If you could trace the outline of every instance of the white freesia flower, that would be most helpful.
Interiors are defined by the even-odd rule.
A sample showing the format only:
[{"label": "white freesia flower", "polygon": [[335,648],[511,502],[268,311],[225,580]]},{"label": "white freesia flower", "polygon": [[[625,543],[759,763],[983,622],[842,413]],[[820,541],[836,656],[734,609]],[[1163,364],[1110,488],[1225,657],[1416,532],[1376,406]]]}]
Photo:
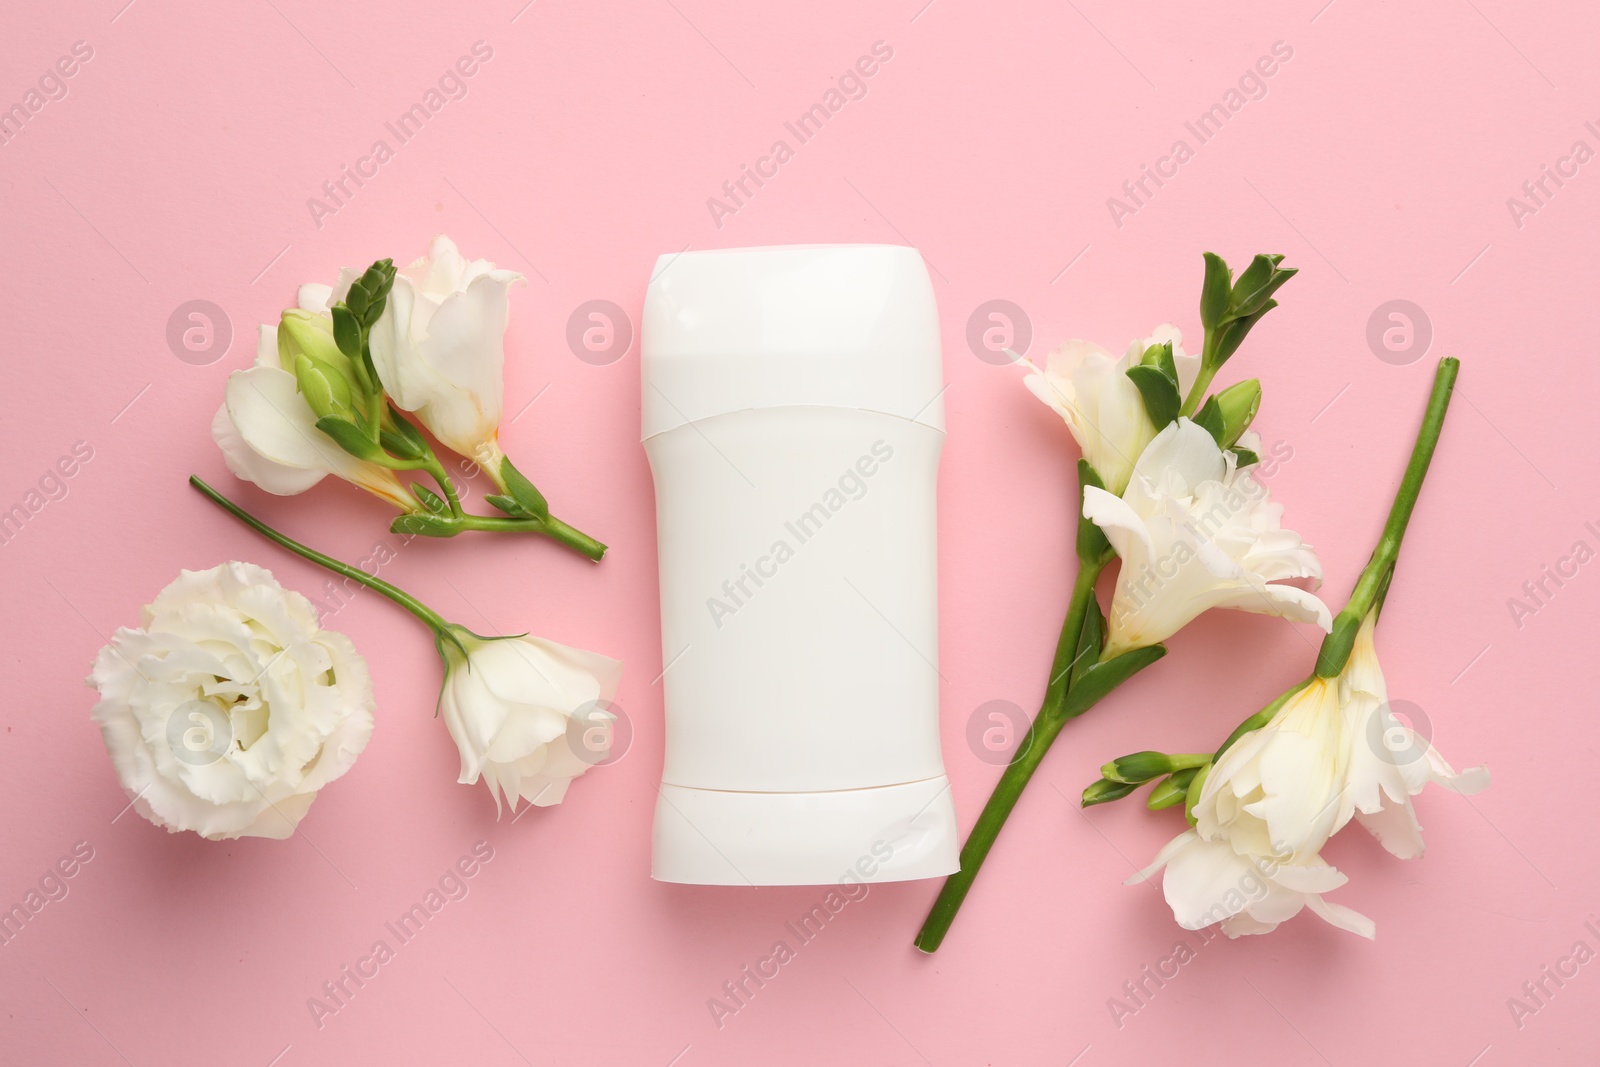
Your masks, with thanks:
[{"label": "white freesia flower", "polygon": [[259,329],[256,359],[252,368],[231,373],[226,384],[225,402],[213,418],[212,434],[232,474],[276,495],[295,495],[312,487],[329,474],[348,480],[408,511],[416,505],[390,469],[353,457],[316,427],[317,417],[299,391],[293,367],[284,367],[280,359],[276,328],[263,324]]},{"label": "white freesia flower", "polygon": [[[454,451],[475,461],[497,479],[502,454],[497,439],[503,404],[504,333],[508,317],[508,289],[524,276],[482,260],[466,261],[448,236],[435,236],[427,254],[397,273],[383,313],[370,332],[369,346],[380,380],[397,407],[414,413],[437,438]],[[300,294],[301,307],[326,309],[343,298],[361,271],[345,268],[335,286],[303,285]]]},{"label": "white freesia flower", "polygon": [[1226,840],[1239,852],[1297,865],[1316,855],[1342,823],[1343,769],[1340,758],[1345,745],[1338,679],[1315,678],[1286,701],[1267,724],[1240,737],[1210,768],[1192,812],[1196,829],[1205,840]]},{"label": "white freesia flower", "polygon": [[1184,831],[1161,849],[1151,865],[1129,879],[1128,884],[1143,882],[1165,866],[1162,891],[1180,926],[1194,931],[1216,923],[1230,937],[1269,932],[1307,907],[1334,926],[1372,939],[1376,925],[1368,918],[1343,905],[1324,900],[1322,894],[1344,885],[1348,878],[1314,854],[1298,865],[1281,864],[1268,857],[1237,850],[1226,840],[1208,840],[1194,829]]},{"label": "white freesia flower", "polygon": [[1307,905],[1332,924],[1372,938],[1373,923],[1347,908],[1322,901],[1319,895],[1344,883],[1345,878],[1322,860],[1319,850],[1354,817],[1398,858],[1415,858],[1423,853],[1421,833],[1410,799],[1431,780],[1458,793],[1476,793],[1488,784],[1488,772],[1480,766],[1457,775],[1428,742],[1389,714],[1386,689],[1374,649],[1375,615],[1369,614],[1361,625],[1349,660],[1338,678],[1316,678],[1288,698],[1265,725],[1242,736],[1209,768],[1192,812],[1194,826],[1165,847],[1139,881],[1166,865],[1164,892],[1180,924],[1192,930],[1219,920],[1229,935],[1267,932]]},{"label": "white freesia flower", "polygon": [[605,758],[611,749],[610,726],[615,717],[608,709],[619,685],[622,663],[604,656],[535,637],[482,638],[457,627],[449,628],[465,650],[446,639],[440,644],[448,666],[439,704],[448,729],[461,754],[460,783],[471,784],[483,776],[499,810],[503,795],[515,810],[518,796],[539,807],[561,803],[571,781]]},{"label": "white freesia flower", "polygon": [[1182,416],[1157,434],[1140,456],[1122,497],[1091,486],[1085,488],[1083,514],[1101,528],[1122,561],[1109,617],[1109,635],[1103,659],[1166,639],[1208,608],[1226,607],[1276,615],[1330,629],[1331,613],[1318,597],[1300,588],[1274,583],[1306,577],[1320,583],[1322,571],[1315,553],[1296,533],[1280,528],[1282,506],[1270,502],[1268,490],[1217,444],[1209,432]]},{"label": "white freesia flower", "polygon": [[1375,615],[1369,614],[1359,630],[1348,663],[1340,679],[1343,710],[1344,779],[1339,826],[1353,816],[1399,859],[1414,858],[1423,855],[1422,831],[1410,799],[1431,782],[1457,793],[1471,795],[1487,787],[1490,778],[1486,767],[1472,768],[1457,774],[1427,739],[1395,718],[1389,709],[1386,683],[1376,657],[1374,639]]},{"label": "white freesia flower", "polygon": [[1172,343],[1180,395],[1185,395],[1198,373],[1200,358],[1184,354],[1180,330],[1168,323],[1155,328],[1151,336],[1131,343],[1123,356],[1116,357],[1092,342],[1070,339],[1051,353],[1043,369],[1026,360],[1021,361],[1031,370],[1023,383],[1037,397],[1060,414],[1079,445],[1084,458],[1094,467],[1111,492],[1120,496],[1141,453],[1156,434],[1138,389],[1125,373],[1130,367],[1138,365],[1146,349],[1155,344]]},{"label": "white freesia flower", "polygon": [[120,628],[98,655],[88,683],[101,694],[92,712],[122,785],[138,814],[171,832],[193,831],[211,840],[256,836],[281,839],[291,836],[322,787],[347,772],[372,735],[374,699],[366,664],[346,636],[319,628],[316,611],[302,595],[283,589],[267,570],[248,563],[230,562],[202,572],[184,571],[143,610],[139,629]]}]

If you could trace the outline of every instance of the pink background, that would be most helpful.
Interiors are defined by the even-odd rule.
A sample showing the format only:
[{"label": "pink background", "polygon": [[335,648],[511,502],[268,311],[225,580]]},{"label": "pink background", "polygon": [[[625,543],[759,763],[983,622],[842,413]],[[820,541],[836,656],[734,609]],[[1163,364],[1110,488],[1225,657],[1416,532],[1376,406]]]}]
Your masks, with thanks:
[{"label": "pink background", "polygon": [[[80,40],[94,55],[0,152],[7,390],[0,511],[20,501],[81,440],[94,455],[0,552],[8,605],[0,766],[0,905],[19,901],[80,840],[94,857],[0,954],[0,1060],[21,1064],[631,1063],[1117,1064],[1159,1054],[1192,1062],[1507,1064],[1590,1063],[1600,964],[1583,969],[1519,1026],[1506,1001],[1573,950],[1600,901],[1593,833],[1597,575],[1591,562],[1518,627],[1506,601],[1581,540],[1600,549],[1593,327],[1600,183],[1590,163],[1518,226],[1505,202],[1600,120],[1593,14],[1570,1],[1529,12],[1506,0],[1397,4],[932,3],[755,5],[699,0],[353,5],[274,0],[228,5],[105,2],[10,6],[0,38],[0,105],[18,100]],[[1023,800],[943,950],[930,959],[909,946],[937,884],[882,885],[846,910],[719,1030],[706,1004],[820,898],[820,889],[703,889],[651,883],[647,847],[662,745],[652,488],[638,435],[638,345],[603,367],[576,359],[564,331],[579,304],[606,298],[636,320],[653,258],[683,248],[845,241],[915,243],[931,262],[944,325],[949,440],[940,478],[945,756],[965,827],[998,775],[965,744],[971,712],[991,699],[1035,707],[1070,580],[1072,445],[1059,421],[965,343],[968,318],[986,300],[1012,300],[1031,318],[1034,356],[1072,335],[1118,347],[1169,317],[1196,339],[1200,252],[1283,251],[1302,271],[1228,372],[1265,379],[1261,432],[1294,452],[1270,484],[1326,563],[1328,600],[1341,604],[1379,528],[1439,354],[1463,358],[1461,386],[1390,597],[1381,641],[1393,696],[1422,708],[1437,744],[1459,767],[1488,761],[1494,786],[1471,800],[1431,790],[1418,801],[1430,855],[1402,864],[1353,831],[1328,850],[1352,882],[1334,896],[1377,920],[1375,944],[1300,917],[1269,937],[1209,943],[1134,1014],[1115,1019],[1107,1001],[1184,941],[1155,889],[1121,885],[1180,825],[1131,801],[1082,813],[1071,801],[1104,759],[1136,748],[1203,749],[1308,668],[1314,635],[1265,617],[1214,613],[1172,642],[1170,657],[1069,729]],[[217,844],[161,832],[129,812],[97,738],[82,681],[97,648],[181,569],[243,557],[314,595],[323,577],[232,524],[183,483],[196,471],[280,525],[352,561],[394,542],[383,506],[331,481],[301,499],[272,499],[228,476],[207,432],[228,371],[249,363],[253,327],[292,301],[295,285],[386,255],[408,261],[436,231],[531,278],[513,302],[505,444],[565,516],[613,546],[599,568],[544,541],[482,538],[408,544],[382,573],[469,626],[536,633],[623,657],[632,750],[576,784],[564,806],[497,823],[484,789],[456,786],[453,746],[431,714],[439,675],[423,631],[368,592],[330,618],[374,662],[380,722],[367,753],[318,800],[295,839]],[[320,1029],[306,1004],[481,839],[494,861]],[[881,39],[894,58],[720,229],[705,203]],[[493,58],[336,213],[314,222],[305,202],[336,177],[480,39]],[[195,298],[216,302],[233,325],[232,348],[179,360],[165,338],[169,315]],[[1294,53],[1208,145],[1183,129],[1281,40]],[[1432,322],[1433,344],[1379,360],[1366,340],[1369,315],[1394,298],[1415,302]],[[1182,137],[1196,154],[1119,228],[1105,202]]]}]

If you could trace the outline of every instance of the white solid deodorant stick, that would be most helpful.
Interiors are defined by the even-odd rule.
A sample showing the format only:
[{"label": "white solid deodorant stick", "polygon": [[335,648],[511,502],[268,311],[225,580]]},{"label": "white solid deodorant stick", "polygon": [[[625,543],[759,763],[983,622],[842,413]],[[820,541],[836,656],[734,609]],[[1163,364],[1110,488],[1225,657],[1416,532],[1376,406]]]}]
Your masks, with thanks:
[{"label": "white solid deodorant stick", "polygon": [[926,269],[917,250],[898,246],[798,246],[681,253],[660,257],[642,315],[642,437],[656,483],[667,749],[653,832],[653,878],[679,883],[781,885],[905,880],[949,874],[958,869],[957,825],[939,748],[935,477],[943,439],[942,369],[936,305]]}]

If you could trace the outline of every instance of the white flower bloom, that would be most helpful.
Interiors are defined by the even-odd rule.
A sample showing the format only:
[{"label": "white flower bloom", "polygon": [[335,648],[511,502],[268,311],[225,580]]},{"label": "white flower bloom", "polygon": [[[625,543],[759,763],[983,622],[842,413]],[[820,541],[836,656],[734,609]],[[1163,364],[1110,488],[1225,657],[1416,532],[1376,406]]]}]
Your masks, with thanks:
[{"label": "white flower bloom", "polygon": [[[499,478],[500,452],[497,439],[503,404],[504,333],[508,317],[508,289],[524,277],[484,260],[465,261],[450,238],[440,234],[433,239],[428,254],[397,273],[383,313],[369,335],[370,350],[381,382],[398,408],[413,412],[438,439],[457,453],[474,459],[493,477]],[[335,286],[302,286],[300,306],[325,310],[343,298],[361,271],[345,268]]]},{"label": "white flower bloom", "polygon": [[448,729],[461,754],[460,783],[471,784],[483,776],[499,810],[502,794],[515,809],[518,796],[539,807],[561,803],[571,780],[608,756],[611,742],[609,727],[615,716],[607,710],[620,682],[621,661],[535,637],[481,638],[455,626],[452,631],[465,647],[465,653],[446,640],[441,645],[448,666],[439,704]]},{"label": "white flower bloom", "polygon": [[1398,858],[1415,858],[1424,850],[1411,800],[1430,780],[1461,794],[1476,793],[1488,784],[1488,772],[1480,767],[1457,775],[1428,742],[1389,714],[1385,682],[1377,663],[1373,638],[1375,615],[1369,614],[1359,629],[1351,656],[1338,679],[1316,678],[1284,702],[1267,724],[1237,739],[1210,768],[1192,811],[1194,826],[1165,847],[1138,881],[1165,865],[1165,895],[1181,925],[1192,930],[1220,920],[1229,935],[1266,932],[1307,905],[1332,924],[1372,938],[1373,923],[1349,909],[1322,901],[1319,895],[1344,883],[1345,877],[1324,863],[1319,850],[1354,817]]},{"label": "white flower bloom", "polygon": [[1296,533],[1280,528],[1282,506],[1271,502],[1268,491],[1249,470],[1239,471],[1232,452],[1225,453],[1206,430],[1182,416],[1159,433],[1139,457],[1123,496],[1087,486],[1082,514],[1100,527],[1122,561],[1109,617],[1109,634],[1104,659],[1165,640],[1208,608],[1226,607],[1276,615],[1330,629],[1332,616],[1320,599],[1301,588],[1273,583],[1306,577],[1320,584],[1321,566],[1314,552]]},{"label": "white flower bloom", "polygon": [[1298,865],[1281,864],[1255,854],[1242,854],[1224,840],[1208,840],[1190,828],[1165,845],[1150,866],[1128,879],[1127,884],[1139,884],[1164,867],[1163,893],[1180,926],[1194,931],[1218,922],[1229,937],[1266,933],[1307,907],[1332,925],[1371,939],[1375,934],[1375,923],[1348,907],[1324,900],[1321,895],[1344,884],[1348,878],[1314,854]]},{"label": "white flower bloom", "polygon": [[1457,774],[1427,739],[1395,718],[1389,709],[1387,687],[1377,660],[1374,641],[1375,615],[1369,614],[1362,624],[1340,681],[1343,710],[1344,781],[1339,826],[1353,816],[1393,854],[1404,859],[1423,855],[1422,833],[1410,798],[1432,782],[1459,794],[1472,795],[1487,787],[1490,778],[1486,767],[1472,768]]},{"label": "white flower bloom", "polygon": [[1137,388],[1125,373],[1140,362],[1145,350],[1152,345],[1171,342],[1182,397],[1198,375],[1199,357],[1188,356],[1182,349],[1181,332],[1169,323],[1156,327],[1150,337],[1133,341],[1120,359],[1092,342],[1070,339],[1050,354],[1044,369],[1026,360],[1021,361],[1032,371],[1023,382],[1036,397],[1061,414],[1085,457],[1113,493],[1120,496],[1141,453],[1156,433]]},{"label": "white flower bloom", "polygon": [[1288,699],[1268,723],[1236,740],[1211,767],[1192,812],[1199,835],[1208,841],[1225,840],[1238,852],[1290,864],[1308,863],[1343,824],[1343,766],[1344,734],[1337,679],[1316,678]]},{"label": "white flower bloom", "polygon": [[263,324],[259,328],[256,360],[251,368],[229,374],[224,403],[213,418],[212,434],[232,474],[276,495],[294,495],[311,488],[331,473],[409,511],[417,506],[390,469],[353,457],[316,427],[316,415],[299,392],[294,370],[281,365],[276,328]]},{"label": "white flower bloom", "polygon": [[170,832],[193,831],[211,840],[256,836],[281,839],[291,836],[322,787],[347,772],[372,735],[374,699],[366,664],[346,636],[319,628],[316,611],[302,595],[283,589],[267,570],[248,563],[230,562],[202,572],[184,571],[143,610],[139,629],[120,628],[98,655],[88,683],[101,694],[92,712],[122,785],[140,815]]}]

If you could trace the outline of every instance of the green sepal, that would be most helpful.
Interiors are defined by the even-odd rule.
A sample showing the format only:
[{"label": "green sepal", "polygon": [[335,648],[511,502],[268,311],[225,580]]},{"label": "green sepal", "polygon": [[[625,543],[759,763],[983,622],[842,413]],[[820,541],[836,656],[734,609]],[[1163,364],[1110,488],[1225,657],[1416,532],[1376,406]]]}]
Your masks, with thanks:
[{"label": "green sepal", "polygon": [[448,504],[439,496],[420,483],[413,483],[410,487],[412,492],[423,504],[430,511],[437,514],[444,514],[448,512]]},{"label": "green sepal", "polygon": [[1077,685],[1080,680],[1097,662],[1104,645],[1106,631],[1104,617],[1097,599],[1091,596],[1086,607],[1083,627],[1072,667],[1070,687]]},{"label": "green sepal", "polygon": [[1081,807],[1088,807],[1121,799],[1129,795],[1137,789],[1138,785],[1111,781],[1102,778],[1092,783],[1082,791]]},{"label": "green sepal", "polygon": [[1218,334],[1218,340],[1214,350],[1214,365],[1220,367],[1234,354],[1250,330],[1260,318],[1279,305],[1275,299],[1269,299],[1253,314],[1230,321]]},{"label": "green sepal", "polygon": [[383,448],[391,454],[403,459],[414,460],[422,458],[423,452],[415,448],[414,443],[405,436],[389,429],[380,430],[379,439]]},{"label": "green sepal", "polygon": [[1111,547],[1102,530],[1091,520],[1082,515],[1082,504],[1085,488],[1091,486],[1104,490],[1105,484],[1093,466],[1085,459],[1080,458],[1078,465],[1079,492],[1078,523],[1076,538],[1076,553],[1081,563],[1099,561],[1108,557],[1111,552]]},{"label": "green sepal", "polygon": [[508,456],[501,461],[500,473],[508,496],[514,500],[531,516],[542,519],[549,518],[549,506],[543,494],[524,476],[515,467]]},{"label": "green sepal", "polygon": [[1209,331],[1224,321],[1232,293],[1232,274],[1226,263],[1214,253],[1206,252],[1204,256],[1205,272],[1200,305],[1200,316],[1203,327]]},{"label": "green sepal", "polygon": [[1188,768],[1174,773],[1160,781],[1153,789],[1147,801],[1147,807],[1151,810],[1161,810],[1185,802],[1189,785],[1202,768]]},{"label": "green sepal", "polygon": [[1192,419],[1195,423],[1208,431],[1221,448],[1225,431],[1222,413],[1214,395],[1208,398]]},{"label": "green sepal", "polygon": [[1278,265],[1285,257],[1281,254],[1258,254],[1233,286],[1228,309],[1228,318],[1243,318],[1258,314],[1276,291],[1298,272],[1298,268],[1278,269]]},{"label": "green sepal", "polygon": [[1236,457],[1235,469],[1242,469],[1260,462],[1260,456],[1252,450],[1235,446],[1229,449]]},{"label": "green sepal", "polygon": [[533,517],[524,507],[511,497],[499,494],[485,495],[485,501],[503,512],[507,515],[514,518],[529,518]]},{"label": "green sepal", "polygon": [[1098,662],[1088,669],[1070,688],[1062,712],[1064,718],[1070,719],[1081,715],[1111,691],[1141,670],[1163,657],[1167,650],[1159,643],[1126,652],[1108,661]]},{"label": "green sepal", "polygon": [[361,278],[352,283],[344,299],[343,303],[357,320],[359,322],[363,321],[371,300],[370,293],[363,287]]},{"label": "green sepal", "polygon": [[330,312],[333,325],[333,334],[335,342],[342,353],[352,360],[360,359],[362,355],[363,339],[361,326],[354,314],[344,303],[334,304]]},{"label": "green sepal", "polygon": [[1141,365],[1155,367],[1161,370],[1176,387],[1178,383],[1178,379],[1172,346],[1170,342],[1148,346],[1141,359]]},{"label": "green sepal", "polygon": [[1177,418],[1181,405],[1181,399],[1174,378],[1170,378],[1159,366],[1141,364],[1127,369],[1126,374],[1139,390],[1146,412],[1158,432]]},{"label": "green sepal", "polygon": [[316,427],[331,438],[347,452],[359,458],[370,460],[380,460],[384,457],[381,449],[352,420],[331,415],[317,418]]},{"label": "green sepal", "polygon": [[459,533],[462,528],[460,523],[447,516],[417,513],[409,513],[395,517],[390,526],[391,532],[434,537],[449,537]]},{"label": "green sepal", "polygon": [[1194,825],[1196,821],[1193,815],[1193,810],[1199,799],[1204,787],[1205,782],[1211,770],[1213,765],[1208,764],[1197,769],[1195,774],[1190,780],[1185,791],[1184,804],[1185,816],[1190,825]]}]

